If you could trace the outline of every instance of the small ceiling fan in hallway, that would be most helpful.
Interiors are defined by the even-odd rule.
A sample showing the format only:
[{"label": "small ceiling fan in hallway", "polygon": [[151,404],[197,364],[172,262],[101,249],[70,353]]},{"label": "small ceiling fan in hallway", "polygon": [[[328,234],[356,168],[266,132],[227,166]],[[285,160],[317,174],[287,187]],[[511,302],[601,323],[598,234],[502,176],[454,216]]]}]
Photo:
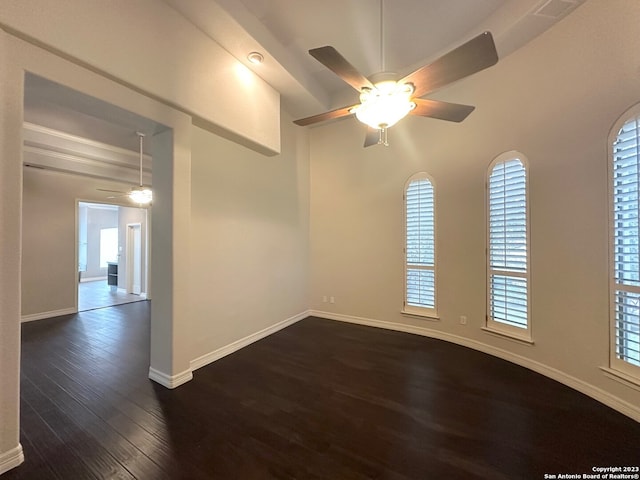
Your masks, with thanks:
[{"label": "small ceiling fan in hallway", "polygon": [[124,192],[115,190],[103,189],[99,188],[96,190],[111,193],[117,193],[121,195],[110,196],[106,198],[112,199],[127,196],[132,201],[141,205],[147,205],[151,203],[153,195],[151,189],[143,185],[143,143],[145,134],[140,132],[135,132],[139,138],[139,186],[133,187],[128,192]]},{"label": "small ceiling fan in hallway", "polygon": [[409,114],[428,117],[455,122],[462,122],[476,107],[422,98],[436,90],[449,84],[478,72],[497,63],[498,57],[493,38],[490,32],[484,32],[429,64],[422,67],[397,81],[394,73],[385,71],[383,43],[383,4],[381,0],[380,5],[380,62],[382,71],[367,78],[353,66],[332,46],[325,46],[309,50],[309,54],[360,93],[359,97],[360,103],[339,108],[328,112],[296,120],[295,124],[305,126],[332,119],[355,115],[358,120],[368,126],[364,147],[378,144],[387,145],[387,129]]}]

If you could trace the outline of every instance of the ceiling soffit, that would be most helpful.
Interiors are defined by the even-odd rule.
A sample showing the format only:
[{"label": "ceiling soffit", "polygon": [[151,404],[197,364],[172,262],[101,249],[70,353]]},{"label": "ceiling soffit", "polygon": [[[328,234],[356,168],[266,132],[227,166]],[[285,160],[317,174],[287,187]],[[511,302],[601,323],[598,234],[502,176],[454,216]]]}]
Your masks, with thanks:
[{"label": "ceiling soffit", "polygon": [[[372,0],[324,0],[320,2],[307,0],[164,0],[199,29],[217,42],[281,93],[284,108],[294,116],[304,116],[341,105],[346,95],[354,93],[343,82],[308,55],[308,49],[331,44],[361,72],[368,76],[381,70],[380,2]],[[383,46],[386,71],[392,71],[402,76],[428,63],[487,29],[493,33],[500,57],[504,57],[522,46],[578,7],[585,0],[432,0],[387,0],[384,4]],[[254,66],[245,58],[250,51],[260,51],[265,57],[263,64]]]}]

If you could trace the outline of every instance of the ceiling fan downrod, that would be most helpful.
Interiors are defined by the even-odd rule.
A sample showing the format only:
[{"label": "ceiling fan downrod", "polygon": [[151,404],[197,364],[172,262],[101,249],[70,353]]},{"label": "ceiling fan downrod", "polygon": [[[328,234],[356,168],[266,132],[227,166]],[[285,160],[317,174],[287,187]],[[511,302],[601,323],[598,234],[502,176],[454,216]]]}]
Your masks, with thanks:
[{"label": "ceiling fan downrod", "polygon": [[142,187],[143,185],[143,166],[142,168],[143,160],[143,143],[145,135],[144,133],[140,132],[136,132],[139,138],[139,186]]},{"label": "ceiling fan downrod", "polygon": [[380,0],[380,12],[379,16],[380,26],[380,33],[379,37],[380,41],[380,72],[385,72],[386,70],[385,54],[384,47],[384,9],[383,0]]}]

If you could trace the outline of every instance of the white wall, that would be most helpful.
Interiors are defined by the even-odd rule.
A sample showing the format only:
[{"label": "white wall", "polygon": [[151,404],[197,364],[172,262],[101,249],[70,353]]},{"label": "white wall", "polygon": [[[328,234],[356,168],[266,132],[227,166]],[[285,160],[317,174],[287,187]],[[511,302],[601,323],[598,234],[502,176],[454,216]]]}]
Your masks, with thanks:
[{"label": "white wall", "polygon": [[0,266],[0,462],[0,473],[19,464],[23,459],[22,447],[19,443],[19,403],[20,321],[20,239],[22,169],[21,160],[21,146],[23,85],[21,81],[22,72],[17,63],[9,37],[0,29],[0,159]]},{"label": "white wall", "polygon": [[[67,0],[63,2],[53,2],[49,0],[3,0],[0,12],[0,27],[6,25],[26,38],[31,38],[142,91],[217,127],[219,132],[259,150],[272,154],[280,151],[279,112],[279,94],[263,80],[241,64],[220,46],[191,24],[164,2],[153,0],[113,0],[106,2],[99,0]],[[250,106],[251,115],[246,115],[246,109],[240,107]]]},{"label": "white wall", "polygon": [[[332,315],[396,323],[396,328],[410,329],[464,343],[519,361],[569,382],[640,419],[640,391],[606,377],[599,367],[608,365],[609,345],[607,239],[607,136],[614,121],[631,105],[640,101],[640,2],[633,0],[591,0],[545,34],[491,68],[438,93],[437,98],[478,106],[462,125],[411,116],[389,130],[391,146],[363,149],[364,127],[354,120],[345,120],[311,130],[311,308]],[[487,165],[500,153],[514,149],[523,152],[530,160],[531,235],[531,317],[535,345],[529,346],[482,332],[486,310],[484,181]],[[405,181],[417,171],[427,171],[434,179],[436,189],[439,323],[400,315],[403,298],[403,224],[402,194]],[[335,304],[321,302],[324,295],[335,297]],[[466,327],[459,324],[460,314],[469,317]]]},{"label": "white wall", "polygon": [[192,167],[191,265],[190,269],[192,290],[191,333],[194,359],[204,357],[198,364],[206,363],[218,354],[220,349],[277,323],[307,311],[308,293],[308,147],[307,132],[294,126],[289,117],[282,117],[282,153],[270,159],[196,127],[192,130]]}]

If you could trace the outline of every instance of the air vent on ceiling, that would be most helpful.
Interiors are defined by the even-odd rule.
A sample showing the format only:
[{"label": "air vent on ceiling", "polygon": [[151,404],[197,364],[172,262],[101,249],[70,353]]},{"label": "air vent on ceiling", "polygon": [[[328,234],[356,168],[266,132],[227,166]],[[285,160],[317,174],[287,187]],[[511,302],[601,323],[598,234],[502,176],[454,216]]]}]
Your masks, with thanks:
[{"label": "air vent on ceiling", "polygon": [[571,0],[546,0],[541,5],[541,6],[534,11],[534,15],[554,18],[559,19],[578,6],[581,1]]}]

